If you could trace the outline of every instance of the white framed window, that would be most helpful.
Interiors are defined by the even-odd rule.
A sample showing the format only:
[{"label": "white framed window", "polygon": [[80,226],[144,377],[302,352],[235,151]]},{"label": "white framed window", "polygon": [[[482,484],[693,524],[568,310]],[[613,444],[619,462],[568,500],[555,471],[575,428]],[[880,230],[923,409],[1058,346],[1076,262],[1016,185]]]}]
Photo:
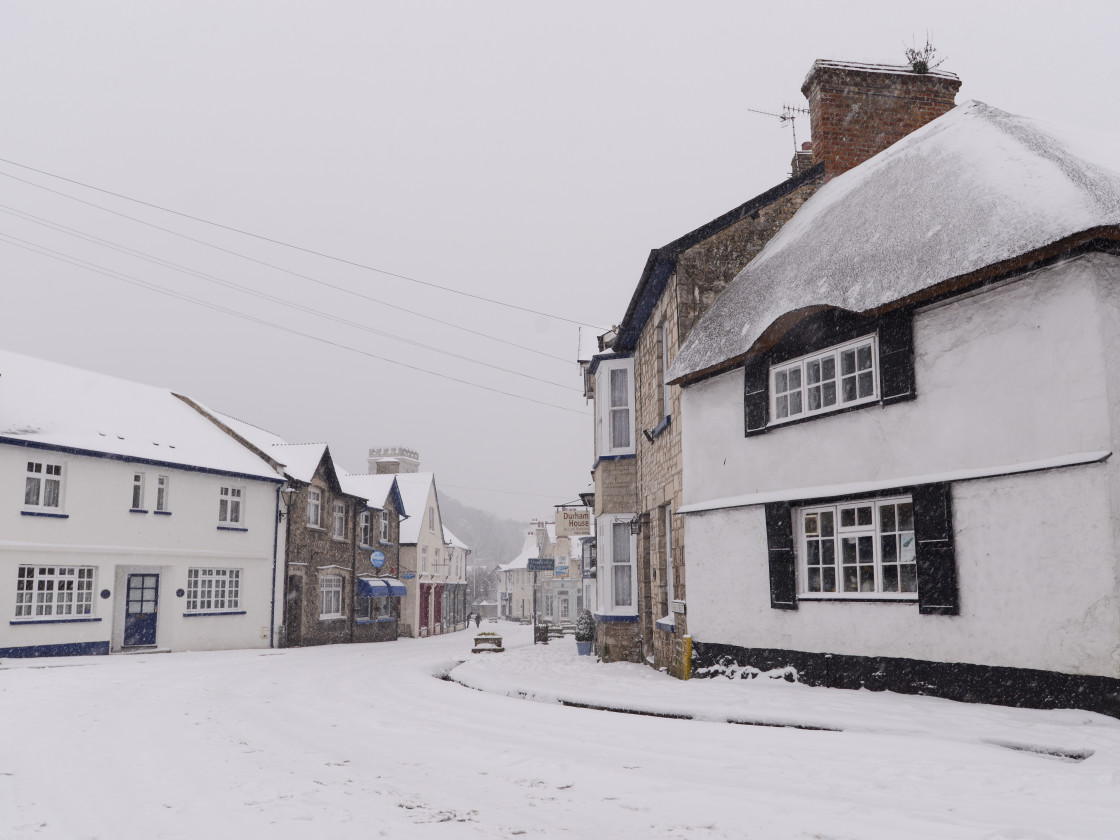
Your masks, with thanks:
[{"label": "white framed window", "polygon": [[63,465],[59,463],[37,462],[27,462],[27,470],[25,478],[25,489],[24,508],[56,512],[60,510],[62,505],[63,475]]},{"label": "white framed window", "polygon": [[669,332],[667,322],[663,320],[658,326],[659,361],[658,376],[660,383],[660,412],[662,420],[670,416],[671,412],[671,405],[670,388],[666,375],[670,367],[669,356]]},{"label": "white framed window", "polygon": [[343,580],[341,576],[333,575],[326,575],[319,578],[320,600],[320,619],[342,617],[342,589]]},{"label": "white framed window", "polygon": [[672,513],[671,506],[667,504],[663,506],[664,523],[663,528],[664,546],[663,546],[666,565],[666,575],[667,601],[670,615],[672,615],[672,603],[675,598],[675,578],[673,564],[672,535]]},{"label": "white framed window", "polygon": [[186,612],[239,610],[240,606],[240,569],[214,568],[188,568],[186,595]]},{"label": "white framed window", "polygon": [[434,533],[435,530],[434,507],[429,507],[429,530]]},{"label": "white framed window", "polygon": [[598,521],[599,569],[597,580],[599,585],[599,604],[603,611],[629,615],[635,614],[637,599],[637,576],[635,570],[636,544],[637,538],[631,534],[631,522],[633,514],[610,514],[601,516]]},{"label": "white framed window", "polygon": [[560,597],[560,619],[567,619],[570,617],[569,598],[567,597]]},{"label": "white framed window", "polygon": [[143,509],[144,493],[144,473],[133,473],[131,505],[131,509],[136,510]]},{"label": "white framed window", "polygon": [[611,456],[635,453],[634,430],[634,419],[633,358],[600,362],[596,372],[596,436],[598,456]]},{"label": "white framed window", "polygon": [[156,503],[155,510],[159,512],[165,512],[169,511],[169,477],[165,475],[159,475],[157,478]]},{"label": "white framed window", "polygon": [[386,543],[390,540],[389,517],[389,511],[381,511],[379,517],[380,541]]},{"label": "white framed window", "polygon": [[423,546],[421,550],[421,557],[422,563],[421,570],[426,573],[428,569],[428,551],[427,546]]},{"label": "white framed window", "polygon": [[877,337],[870,335],[770,367],[770,423],[781,423],[878,400],[879,396]]},{"label": "white framed window", "polygon": [[309,487],[308,491],[307,508],[307,525],[316,529],[321,527],[321,516],[322,494],[320,489],[313,487]]},{"label": "white framed window", "polygon": [[20,565],[17,570],[17,586],[15,610],[15,617],[26,619],[57,617],[79,617],[92,615],[95,567]]},{"label": "white framed window", "polygon": [[346,508],[345,503],[336,501],[332,503],[332,538],[342,540],[346,538]]},{"label": "white framed window", "polygon": [[235,486],[220,486],[219,512],[218,521],[222,524],[239,526],[243,520],[243,488]]},{"label": "white framed window", "polygon": [[364,597],[358,596],[357,601],[355,618],[363,620],[373,620],[392,617],[392,606],[389,597],[382,596],[372,597]]},{"label": "white framed window", "polygon": [[360,519],[360,545],[367,546],[371,545],[372,520],[372,514],[369,510],[362,512]]},{"label": "white framed window", "polygon": [[799,598],[839,598],[917,600],[916,542],[914,531],[913,505],[910,496],[861,500],[797,509],[795,518],[799,573]]}]

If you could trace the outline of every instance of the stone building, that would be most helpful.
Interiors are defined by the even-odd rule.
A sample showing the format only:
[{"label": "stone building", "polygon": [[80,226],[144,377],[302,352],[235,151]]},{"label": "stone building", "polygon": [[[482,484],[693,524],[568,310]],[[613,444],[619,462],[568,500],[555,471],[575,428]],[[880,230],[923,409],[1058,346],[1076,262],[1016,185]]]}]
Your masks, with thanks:
[{"label": "stone building", "polygon": [[400,519],[407,514],[394,474],[342,475],[342,485],[352,495],[366,499],[365,509],[360,511],[358,525],[358,556],[354,609],[355,641],[390,641],[399,637],[400,599],[408,594],[406,588],[399,579]]}]

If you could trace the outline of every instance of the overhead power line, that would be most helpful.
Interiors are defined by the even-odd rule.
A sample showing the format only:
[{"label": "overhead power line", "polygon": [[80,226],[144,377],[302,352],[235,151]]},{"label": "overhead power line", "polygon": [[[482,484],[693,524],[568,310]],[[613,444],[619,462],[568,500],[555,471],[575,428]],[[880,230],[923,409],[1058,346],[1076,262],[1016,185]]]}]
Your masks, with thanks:
[{"label": "overhead power line", "polygon": [[0,170],[0,175],[50,193],[177,237],[262,266],[277,271],[311,282],[324,287],[463,331],[481,337],[568,364],[571,360],[513,342],[420,312],[385,301],[360,292],[253,257],[246,254],[211,243],[127,214],[94,202],[88,201]]},{"label": "overhead power line", "polygon": [[81,231],[23,211],[0,204],[0,213],[6,213],[106,248],[161,266],[301,312],[314,315],[337,323],[464,361],[567,390],[582,392],[581,389],[497,365],[420,342],[341,317],[221,278]]},{"label": "overhead power line", "polygon": [[[1,162],[85,188],[200,223],[360,269],[392,277],[435,289],[519,311],[569,323],[578,326],[586,326],[605,331],[602,327],[551,313],[536,310],[488,297],[445,286],[358,262],[209,220],[129,196],[7,159],[0,158]],[[9,173],[0,173],[12,177]],[[32,182],[24,182],[39,186]]]},{"label": "overhead power line", "polygon": [[580,415],[590,416],[589,412],[574,409],[491,387],[388,358],[292,328],[153,284],[120,272],[115,271],[11,235],[0,233],[0,240],[14,246],[142,288],[264,326],[401,367],[505,396]]}]

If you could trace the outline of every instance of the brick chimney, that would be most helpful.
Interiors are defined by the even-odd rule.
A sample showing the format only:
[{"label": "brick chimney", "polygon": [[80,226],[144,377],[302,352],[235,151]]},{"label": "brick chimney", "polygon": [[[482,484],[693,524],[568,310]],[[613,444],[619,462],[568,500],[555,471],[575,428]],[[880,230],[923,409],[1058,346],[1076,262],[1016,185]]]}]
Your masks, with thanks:
[{"label": "brick chimney", "polygon": [[920,74],[905,66],[875,65],[817,59],[803,83],[802,92],[809,101],[813,162],[825,162],[825,179],[830,179],[858,165],[922,126],[952,109],[961,81],[955,74],[935,70]]}]

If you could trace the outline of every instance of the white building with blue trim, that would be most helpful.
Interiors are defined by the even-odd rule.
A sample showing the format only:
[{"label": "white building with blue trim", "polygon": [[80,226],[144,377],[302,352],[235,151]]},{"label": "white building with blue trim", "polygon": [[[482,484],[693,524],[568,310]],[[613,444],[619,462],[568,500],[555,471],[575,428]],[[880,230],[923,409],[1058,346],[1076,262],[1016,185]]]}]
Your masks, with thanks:
[{"label": "white building with blue trim", "polygon": [[0,624],[0,657],[54,656],[153,650],[196,650],[269,647],[281,618],[275,602],[277,559],[283,557],[283,534],[277,526],[282,478],[273,466],[235,441],[181,397],[173,392],[0,350],[0,608],[7,616]]}]

